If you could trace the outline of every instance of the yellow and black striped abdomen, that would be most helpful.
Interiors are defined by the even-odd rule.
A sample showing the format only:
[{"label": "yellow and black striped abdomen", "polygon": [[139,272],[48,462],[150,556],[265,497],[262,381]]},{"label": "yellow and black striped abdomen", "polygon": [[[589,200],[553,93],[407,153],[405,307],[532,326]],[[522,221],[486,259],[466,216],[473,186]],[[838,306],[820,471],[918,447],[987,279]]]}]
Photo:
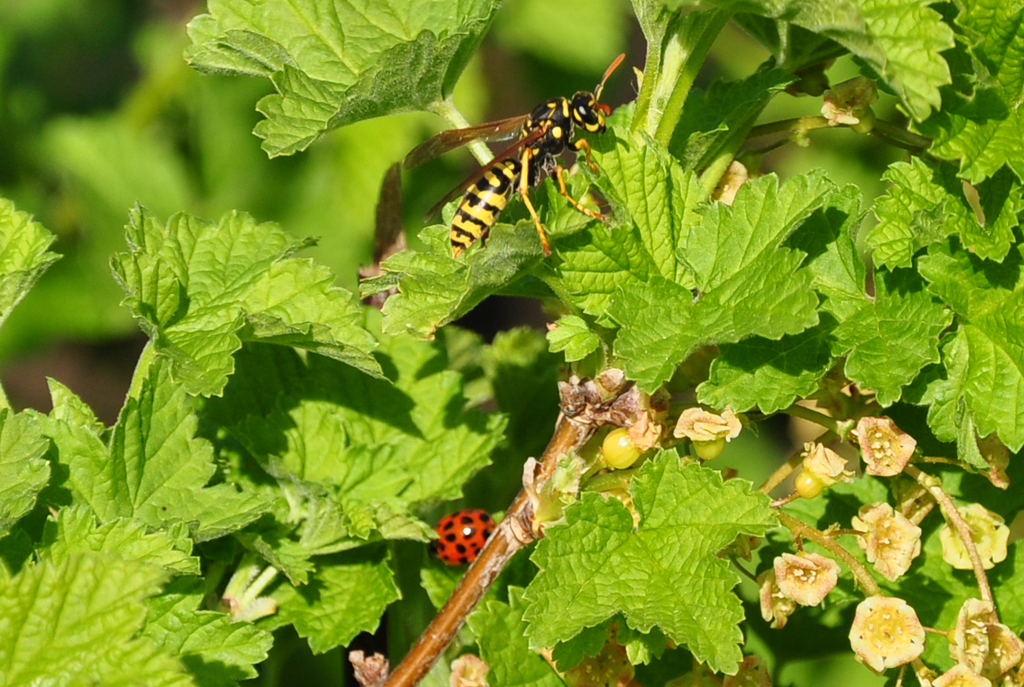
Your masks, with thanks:
[{"label": "yellow and black striped abdomen", "polygon": [[480,179],[470,186],[460,202],[450,227],[450,240],[456,257],[471,246],[477,240],[485,240],[491,227],[496,223],[499,215],[506,206],[511,196],[516,190],[522,165],[519,160],[513,158],[492,163]]}]

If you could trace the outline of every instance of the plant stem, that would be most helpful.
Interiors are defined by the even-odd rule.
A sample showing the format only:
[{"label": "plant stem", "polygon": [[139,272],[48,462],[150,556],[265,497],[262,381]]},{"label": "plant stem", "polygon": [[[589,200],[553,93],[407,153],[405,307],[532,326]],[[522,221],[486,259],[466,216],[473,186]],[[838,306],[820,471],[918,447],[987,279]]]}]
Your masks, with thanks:
[{"label": "plant stem", "polygon": [[903,470],[929,492],[939,505],[942,512],[947,521],[955,528],[963,543],[969,555],[982,599],[994,603],[992,592],[981,560],[972,536],[970,528],[947,493],[943,491],[937,479],[912,465],[907,465]]},{"label": "plant stem", "polygon": [[[432,104],[429,109],[443,118],[454,128],[466,128],[472,126],[451,99],[447,98]],[[493,154],[482,140],[477,139],[470,142],[467,147],[482,167],[493,161]]]},{"label": "plant stem", "polygon": [[781,523],[794,534],[817,544],[846,564],[853,574],[855,579],[868,596],[880,594],[880,588],[865,567],[844,548],[832,538],[819,530],[780,510],[777,514]]},{"label": "plant stem", "polygon": [[904,128],[877,119],[870,134],[890,144],[913,152],[922,153],[930,147],[932,140],[909,131]]},{"label": "plant stem", "polygon": [[[532,539],[530,523],[532,519],[530,500],[525,490],[520,492],[508,509],[505,516],[476,559],[461,579],[450,597],[402,661],[381,687],[413,687],[424,677],[461,628],[470,612],[474,609],[511,558]],[[541,459],[536,480],[540,484],[553,473],[559,459],[567,453],[580,448],[593,434],[594,429],[560,416],[556,429]]]},{"label": "plant stem", "polygon": [[[781,411],[785,414],[808,421],[821,426],[828,430],[832,434],[839,435],[839,429],[837,421],[828,414],[798,404],[794,404]],[[815,440],[820,444],[822,441],[828,435],[824,435]]]},{"label": "plant stem", "polygon": [[669,144],[694,80],[715,39],[731,16],[731,12],[720,10],[693,12],[670,19],[664,39],[649,51],[643,81],[634,116],[633,128],[643,130],[664,145]]},{"label": "plant stem", "polygon": [[133,398],[138,399],[140,395],[143,381],[148,378],[149,369],[156,358],[156,353],[154,343],[151,338],[145,346],[138,359],[126,398]]}]

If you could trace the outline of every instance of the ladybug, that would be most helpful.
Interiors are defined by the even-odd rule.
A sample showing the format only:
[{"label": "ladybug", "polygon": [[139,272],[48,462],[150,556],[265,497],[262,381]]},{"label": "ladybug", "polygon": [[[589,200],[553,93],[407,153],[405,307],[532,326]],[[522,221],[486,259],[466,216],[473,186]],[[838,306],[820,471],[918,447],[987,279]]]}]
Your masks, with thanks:
[{"label": "ladybug", "polygon": [[438,523],[435,529],[439,537],[433,544],[438,557],[445,563],[451,566],[473,562],[496,526],[494,521],[486,511],[475,509],[464,509],[443,517]]}]

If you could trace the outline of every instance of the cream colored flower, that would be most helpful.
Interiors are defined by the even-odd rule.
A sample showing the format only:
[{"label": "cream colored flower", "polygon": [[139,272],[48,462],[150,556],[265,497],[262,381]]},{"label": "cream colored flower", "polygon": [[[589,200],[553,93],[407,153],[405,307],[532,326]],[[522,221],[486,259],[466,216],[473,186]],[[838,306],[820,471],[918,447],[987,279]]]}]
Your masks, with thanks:
[{"label": "cream colored flower", "polygon": [[987,679],[972,671],[962,664],[958,664],[932,682],[933,687],[991,687],[992,683]]},{"label": "cream colored flower", "polygon": [[920,656],[925,647],[925,632],[914,610],[902,599],[879,596],[872,596],[861,602],[858,606],[849,637],[857,659],[878,673],[890,668],[909,663]]},{"label": "cream colored flower", "polygon": [[835,561],[818,554],[802,552],[796,555],[785,553],[774,560],[774,571],[779,588],[784,595],[805,606],[817,606],[835,586],[838,580],[839,566]]},{"label": "cream colored flower", "polygon": [[913,561],[921,552],[921,529],[886,503],[861,506],[857,516],[852,519],[853,528],[866,534],[855,537],[859,546],[865,553],[868,561],[873,564],[876,570],[890,581],[894,581],[906,573]]},{"label": "cream colored flower", "polygon": [[[981,504],[973,503],[956,508],[967,524],[984,569],[989,569],[1006,558],[1009,529],[1001,516],[984,508]],[[940,540],[942,544],[944,560],[955,568],[965,570],[971,569],[972,565],[969,554],[956,529],[947,522],[940,530]]]},{"label": "cream colored flower", "polygon": [[449,680],[451,687],[487,687],[486,675],[490,667],[480,658],[472,654],[464,654],[455,659],[451,666],[452,670]]},{"label": "cream colored flower", "polygon": [[880,476],[894,476],[901,472],[913,454],[916,447],[916,440],[898,428],[891,419],[883,417],[865,417],[860,420],[855,430],[866,466],[865,470],[866,474]]},{"label": "cream colored flower", "polygon": [[1024,643],[1009,627],[999,622],[994,606],[991,602],[977,599],[968,599],[961,607],[954,633],[954,640],[951,646],[951,653],[958,662],[984,677],[995,680],[1020,663],[1024,657]]},{"label": "cream colored flower", "polygon": [[783,594],[777,583],[774,569],[768,569],[760,574],[757,579],[760,591],[759,597],[762,617],[767,622],[771,622],[772,629],[780,629],[785,626],[789,616],[795,611],[797,605],[795,601]]},{"label": "cream colored flower", "polygon": [[831,486],[840,482],[849,482],[853,480],[854,473],[845,469],[846,461],[834,451],[819,443],[813,442],[804,443],[803,470],[814,477],[825,486]]},{"label": "cream colored flower", "polygon": [[681,415],[672,434],[677,438],[688,438],[693,442],[699,456],[705,460],[711,460],[719,455],[727,442],[738,436],[742,428],[741,423],[731,408],[727,408],[719,415],[696,407],[686,409]]}]

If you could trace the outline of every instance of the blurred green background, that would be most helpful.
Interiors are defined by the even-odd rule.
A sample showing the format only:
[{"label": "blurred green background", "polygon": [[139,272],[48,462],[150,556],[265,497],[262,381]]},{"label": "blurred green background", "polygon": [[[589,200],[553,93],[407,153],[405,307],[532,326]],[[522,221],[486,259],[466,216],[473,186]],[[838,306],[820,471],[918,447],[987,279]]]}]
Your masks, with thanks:
[{"label": "blurred green background", "polygon": [[[183,60],[187,21],[206,7],[190,0],[0,0],[0,192],[58,236],[54,250],[63,255],[0,330],[0,376],[14,406],[50,409],[44,378],[54,376],[84,398],[109,425],[115,419],[144,339],[120,302],[123,295],[111,276],[109,256],[124,248],[123,225],[134,203],[146,205],[163,220],[179,210],[211,219],[233,209],[249,212],[260,221],[275,221],[296,235],[320,239],[312,254],[335,271],[340,285],[355,291],[357,267],[370,262],[375,204],[383,172],[444,124],[432,114],[415,114],[368,121],[328,134],[302,155],[268,160],[252,130],[259,119],[254,104],[271,89],[266,80],[205,76],[192,71]],[[525,113],[545,98],[591,88],[617,53],[627,52],[627,62],[610,81],[603,99],[614,107],[636,97],[632,66],[642,67],[646,47],[627,0],[507,0],[456,92],[456,103],[472,123]],[[785,147],[765,157],[764,170],[789,174],[824,166],[837,182],[858,184],[868,201],[880,192],[880,171],[898,155],[844,130],[818,133],[808,148]],[[456,152],[403,176],[404,224],[412,236],[422,224],[423,212],[465,175],[472,161],[466,152]],[[719,39],[697,85],[751,75],[769,54],[737,29],[727,28]],[[796,446],[783,427],[777,436],[750,437],[730,448],[723,459],[752,481],[767,473]],[[867,670],[822,658],[833,648],[822,646],[782,672],[789,684],[880,684]],[[463,323],[491,337],[495,331],[527,322],[539,326],[544,319],[537,303],[493,298]],[[820,100],[782,96],[763,120],[817,114]],[[833,83],[855,75],[853,64],[839,63],[832,72]],[[280,662],[270,661],[268,671],[282,670]]]}]

